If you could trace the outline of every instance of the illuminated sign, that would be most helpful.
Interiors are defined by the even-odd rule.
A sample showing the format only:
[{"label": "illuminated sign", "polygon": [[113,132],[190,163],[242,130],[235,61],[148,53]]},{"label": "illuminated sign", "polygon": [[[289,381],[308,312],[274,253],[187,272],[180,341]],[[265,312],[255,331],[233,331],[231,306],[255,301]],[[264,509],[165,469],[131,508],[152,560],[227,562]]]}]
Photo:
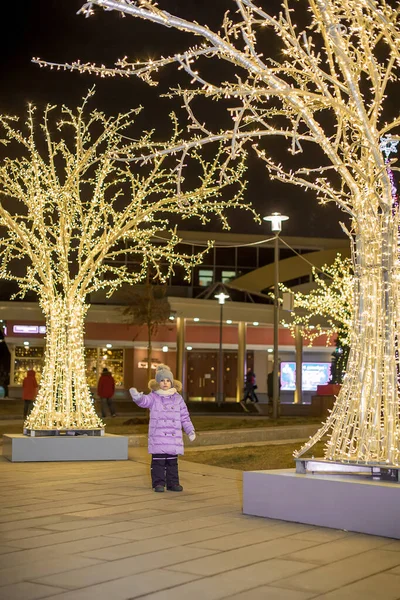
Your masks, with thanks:
[{"label": "illuminated sign", "polygon": [[44,326],[26,325],[13,325],[13,333],[20,334],[45,334],[46,332],[46,327]]},{"label": "illuminated sign", "polygon": [[[318,385],[324,385],[329,382],[331,375],[331,363],[319,362],[321,363],[302,363],[302,391],[316,391]],[[294,391],[296,388],[296,362],[281,362],[281,373],[280,378],[282,391]]]}]

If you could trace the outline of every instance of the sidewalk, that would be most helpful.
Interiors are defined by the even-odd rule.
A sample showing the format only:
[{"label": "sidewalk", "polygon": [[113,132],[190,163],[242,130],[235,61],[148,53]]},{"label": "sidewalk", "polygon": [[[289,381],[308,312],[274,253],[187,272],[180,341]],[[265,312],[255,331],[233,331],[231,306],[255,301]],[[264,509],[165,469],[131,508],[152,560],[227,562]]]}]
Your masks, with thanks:
[{"label": "sidewalk", "polygon": [[215,600],[225,598],[232,600],[400,600],[400,541],[246,516],[241,513],[241,472],[180,461],[181,481],[186,491],[180,494],[154,494],[150,488],[148,458],[144,448],[130,448],[130,461],[107,463],[59,463],[13,464],[0,457],[1,494],[0,502],[0,600],[127,600],[137,598],[153,600]]}]

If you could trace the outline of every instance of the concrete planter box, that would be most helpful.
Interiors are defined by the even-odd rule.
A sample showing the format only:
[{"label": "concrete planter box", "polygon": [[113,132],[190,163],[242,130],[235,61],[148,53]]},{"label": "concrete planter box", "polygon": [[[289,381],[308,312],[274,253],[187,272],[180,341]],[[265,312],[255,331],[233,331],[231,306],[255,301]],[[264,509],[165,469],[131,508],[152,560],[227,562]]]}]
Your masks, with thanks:
[{"label": "concrete planter box", "polygon": [[30,437],[19,434],[5,434],[3,438],[3,456],[12,462],[48,462],[71,461],[94,461],[127,460],[128,456],[128,437],[114,435],[94,436],[61,436],[39,437]]},{"label": "concrete planter box", "polygon": [[297,475],[293,469],[245,472],[243,476],[243,510],[244,514],[301,523],[400,539],[400,483],[375,481],[361,476],[349,475]]}]

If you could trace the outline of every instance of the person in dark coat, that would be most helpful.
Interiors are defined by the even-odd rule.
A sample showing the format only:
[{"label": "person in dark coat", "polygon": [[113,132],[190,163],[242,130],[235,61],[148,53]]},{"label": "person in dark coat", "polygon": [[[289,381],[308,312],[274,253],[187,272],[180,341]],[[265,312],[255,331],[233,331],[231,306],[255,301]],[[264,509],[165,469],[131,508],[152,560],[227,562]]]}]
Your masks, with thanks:
[{"label": "person in dark coat", "polygon": [[38,384],[36,378],[36,374],[34,370],[27,370],[27,376],[23,379],[22,393],[22,397],[24,401],[24,419],[26,419],[30,413],[33,407],[34,401],[36,398],[38,390]]},{"label": "person in dark coat", "polygon": [[244,397],[242,402],[246,402],[249,397],[252,402],[258,402],[258,398],[254,390],[257,389],[256,382],[256,378],[254,373],[251,368],[248,368],[246,375],[244,393]]},{"label": "person in dark coat", "polygon": [[[267,379],[267,385],[268,399],[268,403],[271,404],[273,403],[273,384],[274,372],[272,371],[268,374]],[[280,397],[281,381],[279,375],[278,382],[278,397]]]},{"label": "person in dark coat", "polygon": [[106,407],[107,405],[112,417],[116,417],[116,413],[112,398],[115,392],[115,382],[113,377],[110,371],[106,368],[104,368],[101,375],[99,379],[97,390],[98,395],[101,401],[101,406],[102,416],[104,419],[107,415]]}]

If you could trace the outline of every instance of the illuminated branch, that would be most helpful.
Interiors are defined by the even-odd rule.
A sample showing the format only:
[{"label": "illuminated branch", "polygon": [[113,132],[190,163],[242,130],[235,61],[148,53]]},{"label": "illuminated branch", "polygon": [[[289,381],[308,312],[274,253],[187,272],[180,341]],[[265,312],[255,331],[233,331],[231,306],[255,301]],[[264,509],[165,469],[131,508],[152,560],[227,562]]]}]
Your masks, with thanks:
[{"label": "illuminated branch", "polygon": [[[293,309],[291,313],[291,320],[288,324],[283,320],[283,324],[289,326],[294,336],[295,326],[300,326],[302,335],[311,345],[316,338],[327,335],[327,345],[331,340],[333,335],[339,334],[342,343],[348,346],[354,307],[354,279],[351,262],[348,258],[343,260],[339,254],[332,265],[321,267],[322,273],[317,273],[316,269],[313,269],[313,278],[315,282],[315,287],[309,293],[293,292],[281,284],[281,291],[293,294]],[[322,325],[316,321],[314,317],[321,317],[327,322]]]}]

